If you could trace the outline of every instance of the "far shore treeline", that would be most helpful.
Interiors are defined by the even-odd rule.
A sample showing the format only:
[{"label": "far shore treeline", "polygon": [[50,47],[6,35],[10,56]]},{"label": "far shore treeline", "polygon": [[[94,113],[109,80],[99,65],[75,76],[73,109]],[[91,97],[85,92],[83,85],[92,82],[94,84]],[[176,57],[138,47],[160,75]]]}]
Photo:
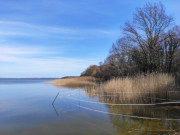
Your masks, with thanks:
[{"label": "far shore treeline", "polygon": [[113,44],[108,56],[105,60],[98,65],[92,65],[85,70],[80,76],[93,76],[97,78],[100,78],[104,80],[108,80],[112,78],[128,76],[133,76],[139,74],[154,73],[152,72],[159,73],[172,73],[178,74],[180,71],[180,26],[174,24],[174,18],[166,14],[165,9],[162,3],[147,3],[143,8],[137,8],[132,20],[133,21],[127,21],[123,27],[123,36],[120,38]]}]

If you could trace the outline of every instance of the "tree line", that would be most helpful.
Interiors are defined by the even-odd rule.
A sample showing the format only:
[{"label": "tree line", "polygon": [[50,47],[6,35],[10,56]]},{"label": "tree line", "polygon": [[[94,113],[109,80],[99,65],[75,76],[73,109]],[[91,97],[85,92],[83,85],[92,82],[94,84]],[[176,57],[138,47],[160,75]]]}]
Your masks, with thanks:
[{"label": "tree line", "polygon": [[103,61],[105,62],[100,62],[100,66],[93,65],[87,68],[81,75],[84,76],[92,76],[105,79],[105,80],[109,79],[113,77],[117,77],[130,75],[134,75],[142,73],[162,72],[165,73],[172,73],[180,71],[180,26],[174,25],[174,21],[173,17],[166,14],[164,6],[162,3],[147,3],[143,8],[137,8],[132,20],[126,22],[123,28],[123,36],[114,43],[111,48],[108,57]]}]

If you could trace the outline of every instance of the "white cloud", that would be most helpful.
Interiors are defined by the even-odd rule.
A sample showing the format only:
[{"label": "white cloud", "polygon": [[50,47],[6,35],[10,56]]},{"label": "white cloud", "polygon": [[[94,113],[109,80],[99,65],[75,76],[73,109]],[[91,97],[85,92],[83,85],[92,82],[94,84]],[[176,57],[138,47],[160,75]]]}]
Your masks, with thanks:
[{"label": "white cloud", "polygon": [[[30,45],[26,46],[22,45],[18,45],[14,44],[8,45],[5,44],[1,45],[0,43],[0,49],[1,51],[0,56],[5,55],[9,55],[7,56],[14,55],[35,55],[39,54],[37,55],[48,54],[52,54],[61,53],[53,50],[51,50],[48,48],[37,46],[34,45],[34,47]],[[58,48],[62,50],[64,49],[60,48]],[[50,48],[54,49],[53,47]]]},{"label": "white cloud", "polygon": [[11,21],[0,21],[0,30],[1,28],[0,35],[3,36],[29,36],[36,37],[43,36],[47,36],[52,37],[50,36],[61,38],[79,38],[84,37],[82,38],[91,37],[113,37],[115,34],[116,36],[120,33],[119,30],[115,30],[99,29],[88,29],[78,28],[60,27],[48,26],[36,25],[23,22]]},{"label": "white cloud", "polygon": [[[96,64],[100,61],[98,59],[92,60],[94,59],[73,58],[63,57],[59,57],[53,56],[53,52],[52,51],[52,55],[48,56],[45,55],[49,53],[45,48],[44,51],[41,47],[41,49],[36,48],[35,52],[32,48],[24,47],[26,48],[4,47],[0,47],[0,50],[4,50],[0,54],[0,64],[1,62],[0,71],[1,72],[0,77],[28,77],[26,76],[33,77],[40,77],[38,76],[45,77],[59,77],[67,75],[78,75],[90,65],[95,64]],[[39,56],[40,54],[43,56],[42,58],[34,57],[38,54]]]},{"label": "white cloud", "polygon": [[0,56],[5,55],[18,55],[29,54],[33,54],[40,53],[40,51],[38,51],[35,49],[32,50],[30,47],[26,47],[26,49],[22,48],[18,47],[20,48],[14,47],[12,47],[4,45],[5,46],[0,46],[1,53]]}]

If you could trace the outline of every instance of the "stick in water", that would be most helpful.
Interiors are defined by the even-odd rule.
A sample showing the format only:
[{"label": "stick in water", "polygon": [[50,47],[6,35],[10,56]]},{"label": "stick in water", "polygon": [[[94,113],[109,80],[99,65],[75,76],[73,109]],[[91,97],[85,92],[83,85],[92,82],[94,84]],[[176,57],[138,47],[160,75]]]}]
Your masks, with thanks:
[{"label": "stick in water", "polygon": [[52,101],[52,105],[53,105],[59,94],[59,92],[58,92],[53,102]]}]

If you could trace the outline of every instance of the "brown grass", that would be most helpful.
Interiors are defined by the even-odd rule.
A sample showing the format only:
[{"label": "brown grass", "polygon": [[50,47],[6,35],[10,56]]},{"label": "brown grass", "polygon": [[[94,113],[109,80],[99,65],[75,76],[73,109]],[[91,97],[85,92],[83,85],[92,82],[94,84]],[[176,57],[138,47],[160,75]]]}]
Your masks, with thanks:
[{"label": "brown grass", "polygon": [[158,73],[160,74],[149,74],[145,76],[144,75],[140,75],[135,77],[127,77],[123,78],[113,79],[107,82],[103,83],[98,86],[92,87],[89,90],[87,87],[87,90],[91,93],[98,94],[98,95],[102,93],[106,95],[116,95],[118,96],[112,98],[117,98],[126,101],[130,100],[132,101],[133,99],[144,100],[143,98],[147,97],[151,97],[155,98],[157,97],[162,98],[166,98],[166,91],[173,90],[175,81],[173,76],[168,74],[164,74]]},{"label": "brown grass", "polygon": [[121,78],[117,79],[113,79],[109,81],[102,85],[100,86],[103,88],[100,88],[105,90],[103,91],[110,92],[131,92],[129,93],[138,92],[160,92],[170,88],[171,84],[175,83],[174,82],[174,78],[170,75],[166,74],[150,74],[146,76],[140,75],[141,76],[137,76],[132,78],[132,77]]},{"label": "brown grass", "polygon": [[77,88],[82,88],[90,86],[92,86],[96,85],[96,83],[97,79],[93,77],[69,77],[71,78],[57,79],[51,82],[52,84],[58,87],[64,87],[76,89]]},{"label": "brown grass", "polygon": [[[90,96],[93,96],[100,95],[102,101],[103,100],[116,102],[117,101],[123,103],[130,103],[134,102],[139,103],[152,103],[161,101],[155,99],[157,98],[167,99],[167,91],[169,91],[174,90],[175,84],[175,80],[173,76],[168,74],[158,73],[159,74],[152,73],[154,74],[149,74],[145,76],[143,75],[139,75],[134,77],[116,78],[103,83],[97,84],[97,79],[93,77],[73,77],[61,79],[58,79],[51,82],[54,85],[58,87],[65,87],[74,89],[79,88],[84,88],[86,92],[88,92]],[[101,96],[103,95],[111,95],[109,96]]]}]

